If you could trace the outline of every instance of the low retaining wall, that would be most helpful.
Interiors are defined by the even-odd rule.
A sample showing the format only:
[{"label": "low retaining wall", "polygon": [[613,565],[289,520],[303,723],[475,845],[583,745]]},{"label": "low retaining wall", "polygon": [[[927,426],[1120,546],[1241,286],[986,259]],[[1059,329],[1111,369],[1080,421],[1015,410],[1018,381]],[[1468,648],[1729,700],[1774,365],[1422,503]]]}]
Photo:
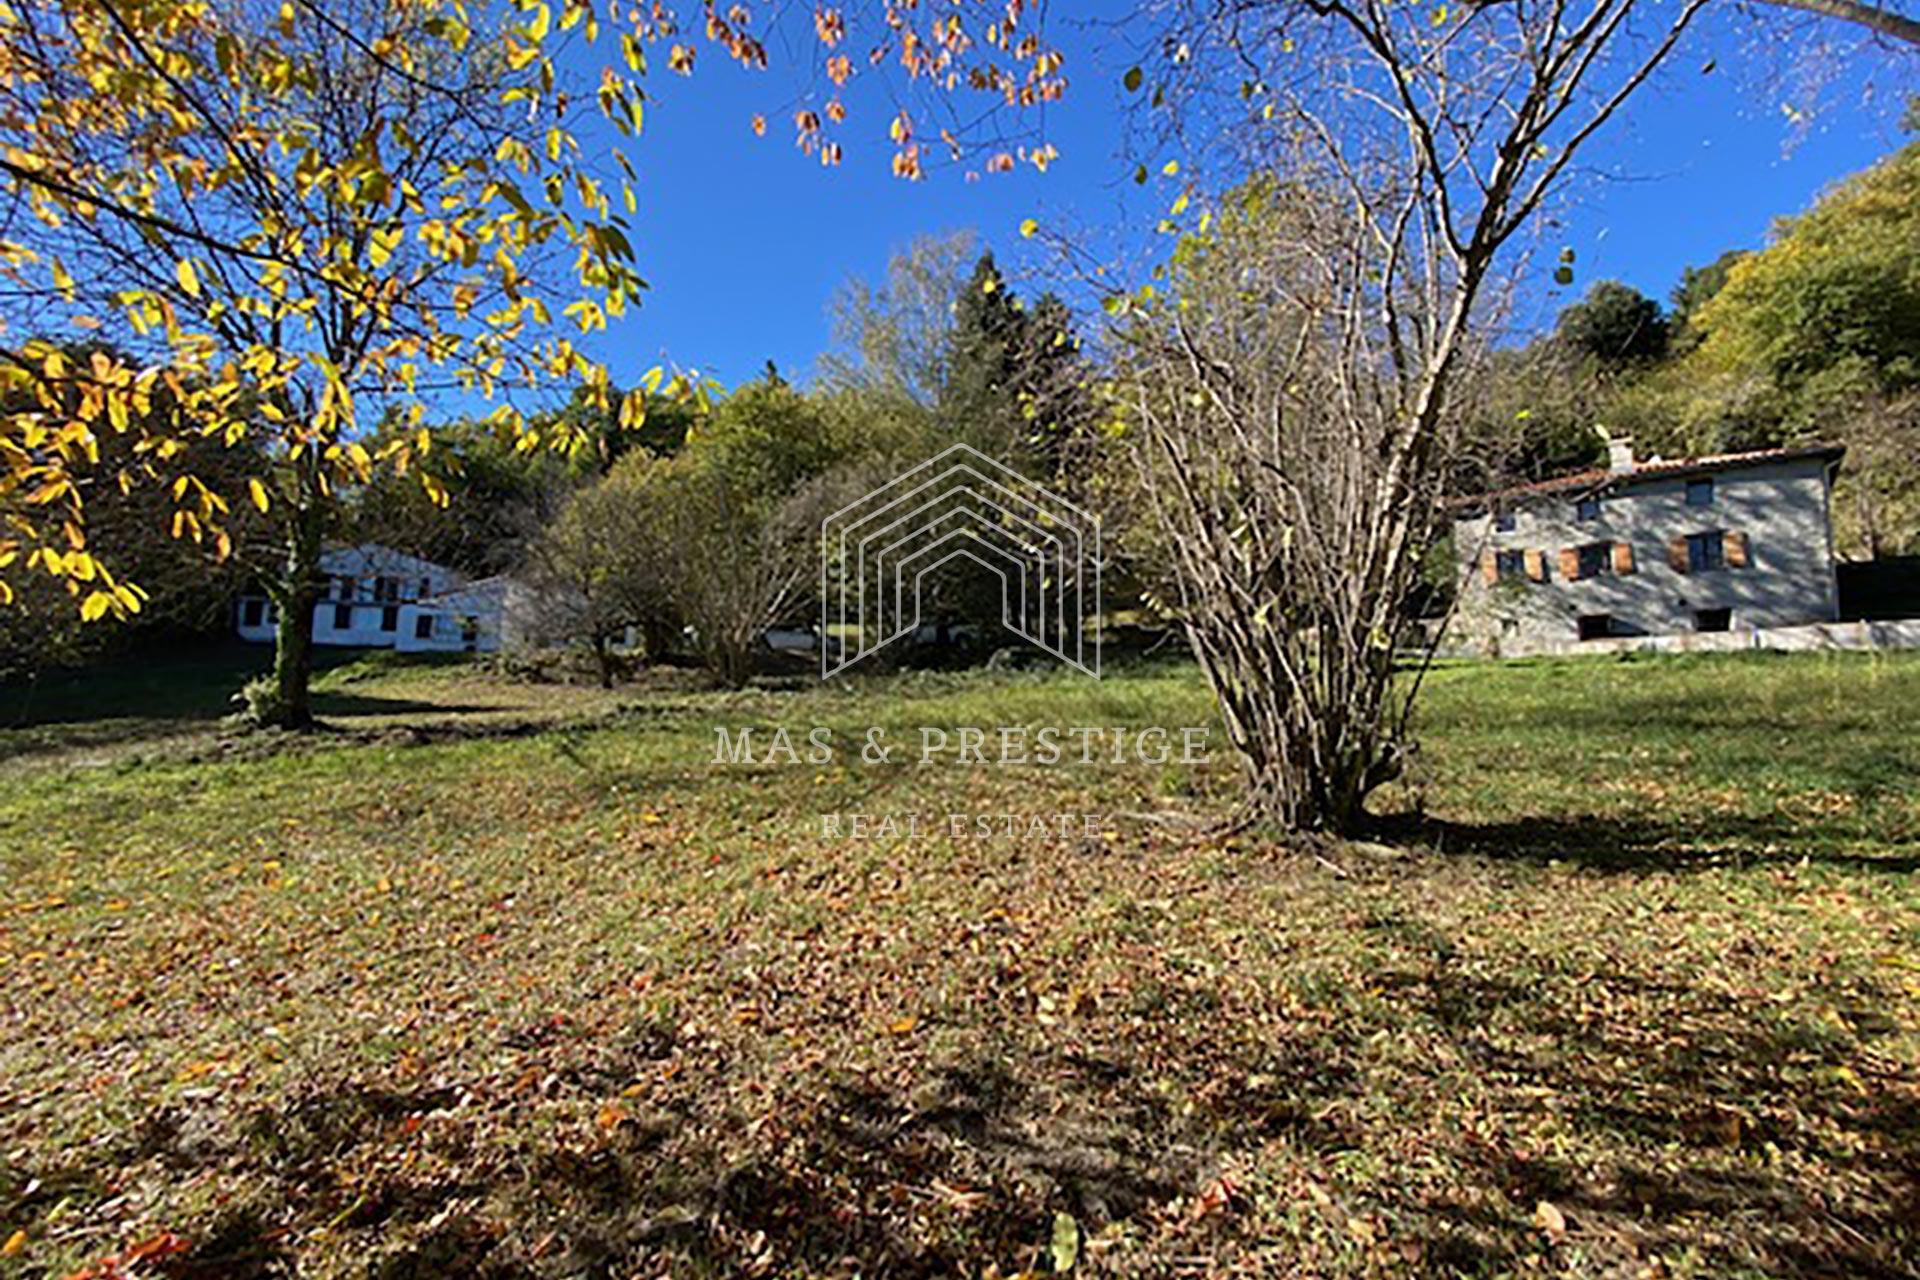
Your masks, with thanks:
[{"label": "low retaining wall", "polygon": [[1467,645],[1443,645],[1442,654],[1459,657],[1512,657],[1653,652],[1658,653],[1762,651],[1857,651],[1891,649],[1920,649],[1920,618],[1894,621],[1829,622],[1787,627],[1615,637],[1586,641],[1525,641],[1518,638]]}]

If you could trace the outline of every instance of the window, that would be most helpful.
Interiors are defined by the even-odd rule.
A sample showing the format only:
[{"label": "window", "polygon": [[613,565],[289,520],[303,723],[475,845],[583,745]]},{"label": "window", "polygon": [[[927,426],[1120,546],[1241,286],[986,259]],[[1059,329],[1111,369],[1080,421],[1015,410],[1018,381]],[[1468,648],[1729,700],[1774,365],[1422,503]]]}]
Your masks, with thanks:
[{"label": "window", "polygon": [[382,610],[380,628],[382,632],[392,633],[396,631],[399,611],[397,606],[387,605]]},{"label": "window", "polygon": [[424,577],[420,579],[418,591],[418,598],[424,598],[432,595],[432,584],[429,578]]},{"label": "window", "polygon": [[1500,512],[1495,515],[1494,519],[1495,529],[1500,532],[1514,532],[1517,528],[1517,515],[1512,512]]},{"label": "window", "polygon": [[378,602],[385,603],[399,598],[399,580],[389,577],[377,577],[374,582],[374,599]]},{"label": "window", "polygon": [[265,602],[259,599],[250,599],[243,602],[242,607],[242,624],[247,627],[258,627],[262,625],[265,609]]},{"label": "window", "polygon": [[1612,551],[1612,544],[1607,542],[1596,542],[1580,546],[1577,550],[1577,563],[1578,577],[1582,579],[1604,575],[1611,571]]},{"label": "window", "polygon": [[1577,621],[1579,641],[1587,641],[1607,638],[1612,632],[1612,620],[1611,615],[1604,614],[1580,615]]},{"label": "window", "polygon": [[423,614],[416,617],[414,632],[415,638],[419,640],[428,640],[433,638],[435,618],[430,614]]},{"label": "window", "polygon": [[1698,609],[1694,613],[1695,630],[1699,632],[1728,632],[1731,628],[1731,610],[1727,608]]},{"label": "window", "polygon": [[334,607],[333,615],[333,626],[336,631],[346,631],[352,629],[353,609],[350,605],[339,604]]},{"label": "window", "polygon": [[1713,504],[1715,495],[1714,481],[1712,477],[1688,480],[1686,484],[1685,501],[1687,506],[1694,507],[1709,506]]},{"label": "window", "polygon": [[1715,531],[1688,535],[1686,539],[1687,567],[1689,574],[1725,568],[1724,535]]},{"label": "window", "polygon": [[341,576],[334,579],[332,595],[339,600],[350,601],[354,598],[355,590],[355,581],[350,577]]},{"label": "window", "polygon": [[1583,522],[1589,522],[1599,520],[1601,513],[1601,504],[1599,496],[1590,496],[1579,499],[1576,504],[1576,520]]},{"label": "window", "polygon": [[1496,551],[1496,570],[1498,578],[1503,579],[1523,577],[1526,570],[1524,550],[1513,549]]}]

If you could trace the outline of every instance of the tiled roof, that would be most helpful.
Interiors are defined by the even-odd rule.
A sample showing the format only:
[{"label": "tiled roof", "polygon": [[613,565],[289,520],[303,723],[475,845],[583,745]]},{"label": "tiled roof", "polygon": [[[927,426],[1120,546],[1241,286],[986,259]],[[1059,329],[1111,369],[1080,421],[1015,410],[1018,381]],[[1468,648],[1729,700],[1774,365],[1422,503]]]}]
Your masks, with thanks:
[{"label": "tiled roof", "polygon": [[1631,471],[1613,471],[1606,468],[1594,468],[1563,476],[1455,499],[1447,505],[1455,507],[1475,507],[1541,495],[1574,491],[1595,493],[1644,481],[1673,478],[1692,473],[1724,471],[1808,458],[1840,459],[1846,447],[1829,443],[1679,459],[1636,461]]}]

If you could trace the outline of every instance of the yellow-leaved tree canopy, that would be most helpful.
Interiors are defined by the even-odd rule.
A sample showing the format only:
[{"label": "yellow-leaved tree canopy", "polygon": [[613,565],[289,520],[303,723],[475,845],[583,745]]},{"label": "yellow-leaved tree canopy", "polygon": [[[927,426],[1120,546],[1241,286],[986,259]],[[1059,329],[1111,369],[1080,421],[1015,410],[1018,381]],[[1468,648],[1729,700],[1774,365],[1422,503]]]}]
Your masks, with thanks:
[{"label": "yellow-leaved tree canopy", "polygon": [[[170,495],[172,534],[250,563],[282,619],[273,687],[255,708],[266,721],[307,724],[312,610],[323,588],[317,565],[343,491],[384,467],[405,472],[433,444],[428,409],[436,395],[485,396],[528,448],[557,445],[528,426],[528,408],[543,391],[586,391],[604,407],[612,394],[606,373],[576,343],[637,303],[633,171],[617,142],[640,131],[649,57],[690,73],[697,43],[751,66],[765,66],[766,29],[793,13],[825,74],[792,114],[797,143],[824,163],[839,163],[844,88],[864,68],[885,68],[926,92],[905,100],[939,104],[958,90],[987,94],[998,112],[1057,97],[1065,83],[1023,0],[931,6],[884,0],[851,14],[829,7],[688,5],[472,0],[29,0],[0,7],[0,183],[9,207],[0,231],[0,608],[24,573],[60,579],[88,618],[137,612],[143,593],[88,547],[86,497],[101,486],[161,485]],[[888,120],[895,173],[917,178],[931,162],[964,156],[958,124],[920,126],[905,109]],[[239,492],[192,471],[188,445],[212,437],[253,455]],[[982,153],[984,172],[1049,161],[1050,147]],[[102,466],[101,442],[109,433],[134,440]],[[369,450],[374,425],[409,424]],[[621,410],[645,412],[637,392]]]}]

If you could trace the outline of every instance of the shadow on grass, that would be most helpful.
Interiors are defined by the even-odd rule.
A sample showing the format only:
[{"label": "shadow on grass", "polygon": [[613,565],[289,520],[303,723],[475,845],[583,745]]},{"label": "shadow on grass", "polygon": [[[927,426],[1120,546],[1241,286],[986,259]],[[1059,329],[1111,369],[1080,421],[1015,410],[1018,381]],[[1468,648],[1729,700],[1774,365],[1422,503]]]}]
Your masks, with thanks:
[{"label": "shadow on grass", "polygon": [[[1205,1112],[1181,1107],[1133,1065],[1080,1051],[1039,1057],[1010,1044],[930,1066],[908,1093],[828,1069],[744,1129],[725,1061],[703,1063],[685,1091],[603,1115],[590,1134],[566,1128],[519,1131],[509,1148],[494,1145],[525,1099],[353,1085],[309,1093],[239,1117],[166,1115],[145,1125],[122,1159],[155,1161],[179,1175],[210,1164],[244,1176],[250,1190],[203,1226],[181,1225],[193,1247],[160,1270],[173,1279],[297,1274],[277,1240],[311,1238],[314,1227],[364,1261],[368,1276],[508,1280],[537,1276],[856,1274],[914,1278],[979,1274],[985,1264],[1044,1271],[1057,1213],[1072,1214],[1081,1232],[1146,1220],[1207,1183],[1224,1142],[1249,1143],[1274,1134],[1352,1144],[1307,1117],[1354,1080],[1311,1057],[1272,1058],[1232,1068]],[[687,1051],[670,1029],[653,1028],[603,1044],[509,1037],[519,1053],[586,1056],[544,1086],[549,1098],[572,1092],[592,1098]],[[400,1151],[460,1155],[459,1169],[430,1158],[394,1159]]]},{"label": "shadow on grass", "polygon": [[[1560,862],[1608,873],[1701,869],[1716,866],[1806,862],[1901,875],[1920,870],[1920,848],[1910,841],[1888,845],[1887,854],[1850,853],[1835,845],[1836,833],[1831,819],[1814,831],[1783,816],[1761,819],[1716,814],[1697,823],[1676,822],[1653,815],[1631,819],[1615,817],[1536,817],[1504,822],[1459,822],[1418,815],[1396,815],[1378,820],[1372,829],[1376,838],[1398,845],[1423,846],[1441,853],[1467,853],[1497,861]],[[1875,834],[1862,831],[1862,842]]]},{"label": "shadow on grass", "polygon": [[[1531,983],[1454,972],[1444,965],[1424,973],[1400,975],[1382,985],[1455,1033],[1477,1070],[1523,1094],[1560,1099],[1567,1129],[1604,1137],[1614,1154],[1605,1167],[1558,1156],[1551,1145],[1477,1140],[1459,1143],[1461,1193],[1430,1200],[1426,1258],[1448,1274],[1503,1269],[1513,1264],[1514,1213],[1491,1209],[1475,1188],[1498,1188],[1515,1209],[1550,1202],[1583,1235],[1632,1229],[1638,1254],[1699,1249],[1703,1225],[1712,1225],[1709,1272],[1884,1280],[1912,1276],[1920,1252],[1920,1107],[1913,1070],[1861,1049],[1894,1029],[1863,1004],[1852,1007],[1858,1032],[1840,1033],[1784,1020],[1754,1002],[1681,985],[1611,975],[1597,980],[1596,1004],[1642,1008],[1656,1015],[1636,1024],[1601,1023],[1548,999]],[[1810,1085],[1850,1060],[1874,1074],[1851,1089]],[[1880,1188],[1878,1195],[1847,1194],[1846,1186]]]},{"label": "shadow on grass", "polygon": [[453,717],[499,711],[497,706],[460,704],[337,691],[316,691],[311,695],[314,714],[324,720],[330,717],[398,716],[412,714],[427,714]]},{"label": "shadow on grass", "polygon": [[[153,1161],[182,1179],[213,1166],[245,1193],[178,1229],[193,1247],[158,1270],[175,1279],[298,1275],[294,1242],[324,1241],[382,1278],[796,1274],[928,1277],[1045,1268],[1057,1214],[1070,1214],[1088,1238],[1118,1224],[1102,1274],[1169,1275],[1171,1258],[1253,1261],[1311,1274],[1498,1274],[1551,1269],[1554,1247],[1532,1221],[1539,1201],[1559,1206],[1590,1274],[1630,1274],[1658,1255],[1694,1253],[1702,1275],[1907,1277],[1920,1257],[1920,1118],[1912,1069],[1875,1052],[1868,1005],[1849,1006],[1857,1031],[1827,1032],[1789,1020],[1760,998],[1623,975],[1597,975],[1575,1001],[1522,976],[1473,969],[1415,918],[1407,942],[1370,982],[1387,1000],[1350,1003],[1336,994],[1272,1032],[1236,1035],[1189,998],[1113,1011],[1113,1023],[1066,1043],[997,1031],[888,1082],[827,1066],[772,1080],[717,1045],[645,1019],[605,1039],[574,1035],[553,1019],[501,1037],[514,1069],[460,1086],[319,1085],[238,1116],[210,1108],[152,1118],[104,1167],[96,1187],[60,1194],[104,1200],[113,1170]],[[1224,1169],[1266,1168],[1272,1180],[1210,1213],[1193,1207]],[[1372,1045],[1403,1032],[1444,1038],[1454,1064],[1379,1058]],[[1482,1082],[1464,1126],[1442,1073],[1465,1070]],[[1381,1252],[1363,1264],[1350,1253],[1357,1222],[1382,1223]],[[546,1121],[568,1099],[600,1114],[590,1125]],[[1808,1083],[1848,1062],[1861,1076],[1855,1090]],[[1566,1141],[1537,1141],[1545,1098]],[[632,1080],[672,1081],[610,1104]]]}]

